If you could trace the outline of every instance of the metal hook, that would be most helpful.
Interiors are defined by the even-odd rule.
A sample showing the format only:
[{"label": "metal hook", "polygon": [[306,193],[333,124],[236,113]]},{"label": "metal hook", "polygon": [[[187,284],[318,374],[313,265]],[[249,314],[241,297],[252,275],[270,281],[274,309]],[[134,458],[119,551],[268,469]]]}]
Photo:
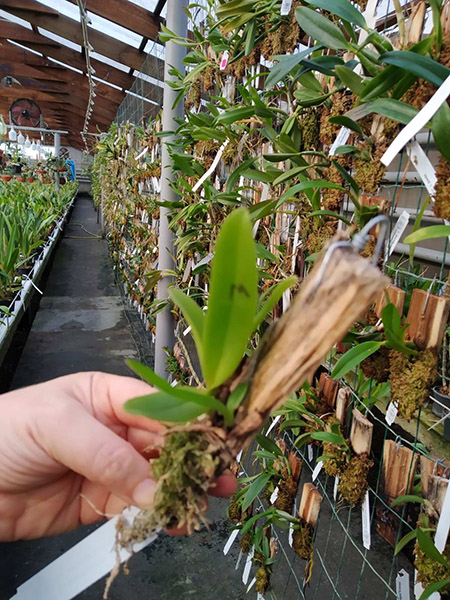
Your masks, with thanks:
[{"label": "metal hook", "polygon": [[317,280],[312,292],[313,293],[321,283],[328,264],[334,251],[339,248],[357,251],[359,253],[363,251],[366,245],[369,240],[370,232],[375,225],[380,224],[383,230],[379,234],[374,254],[371,263],[377,264],[385,239],[389,222],[389,218],[384,215],[378,215],[370,220],[361,231],[355,234],[352,241],[341,241],[331,244],[324,257],[318,273]]}]

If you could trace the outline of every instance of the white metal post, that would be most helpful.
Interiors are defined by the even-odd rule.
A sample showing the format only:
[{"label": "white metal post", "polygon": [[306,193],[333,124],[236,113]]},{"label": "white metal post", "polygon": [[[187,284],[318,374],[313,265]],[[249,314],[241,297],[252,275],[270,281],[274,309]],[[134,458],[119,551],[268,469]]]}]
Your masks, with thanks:
[{"label": "white metal post", "polygon": [[[163,131],[174,131],[177,126],[175,118],[184,116],[184,103],[180,102],[177,107],[173,108],[177,92],[168,85],[173,78],[169,73],[172,67],[183,73],[184,69],[183,59],[186,54],[186,49],[176,44],[172,41],[168,41],[165,48],[165,65],[163,111]],[[161,376],[167,376],[165,347],[172,349],[174,344],[174,322],[170,307],[166,308],[157,314],[156,325],[155,360],[155,372]],[[172,256],[174,252],[174,234],[169,229],[168,215],[170,211],[165,207],[160,208],[159,261],[159,269],[164,272],[174,267]],[[188,18],[184,9],[188,4],[188,0],[168,0],[167,7],[166,27],[171,31],[182,37],[187,37]],[[170,185],[174,178],[169,153],[169,144],[173,143],[173,135],[162,139],[161,201],[176,201],[177,197]],[[168,299],[168,286],[174,279],[168,276],[163,276],[159,283],[157,296],[158,300]]]},{"label": "white metal post", "polygon": [[[60,151],[60,134],[56,132],[54,135],[54,139],[55,155],[57,159],[59,159]],[[59,191],[60,187],[60,174],[57,167],[56,178],[56,190]]]}]

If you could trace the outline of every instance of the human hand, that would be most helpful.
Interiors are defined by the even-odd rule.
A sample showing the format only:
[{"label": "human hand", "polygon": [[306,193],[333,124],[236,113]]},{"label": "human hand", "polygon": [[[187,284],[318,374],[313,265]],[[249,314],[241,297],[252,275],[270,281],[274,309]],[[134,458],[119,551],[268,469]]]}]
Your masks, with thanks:
[{"label": "human hand", "polygon": [[[0,395],[0,541],[7,541],[55,535],[121,512],[125,506],[132,504],[145,509],[151,504],[156,484],[150,477],[149,459],[158,455],[157,446],[162,444],[165,428],[160,424],[147,418],[131,415],[124,411],[123,404],[130,398],[148,394],[151,389],[146,383],[130,378],[94,372],[75,374]],[[235,491],[237,481],[230,475],[220,476],[210,494],[226,497]]]}]

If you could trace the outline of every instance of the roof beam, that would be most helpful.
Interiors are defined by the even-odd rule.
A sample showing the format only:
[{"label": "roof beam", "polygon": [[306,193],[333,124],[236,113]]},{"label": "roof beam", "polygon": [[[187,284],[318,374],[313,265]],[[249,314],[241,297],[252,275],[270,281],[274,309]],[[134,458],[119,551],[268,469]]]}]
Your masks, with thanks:
[{"label": "roof beam", "polygon": [[14,39],[21,42],[31,42],[40,45],[45,45],[52,46],[59,49],[61,45],[57,42],[48,38],[42,38],[42,36],[31,29],[20,26],[6,19],[0,18],[0,27],[1,37],[5,39]]},{"label": "roof beam", "polygon": [[[22,0],[22,4],[28,8],[18,8],[3,4],[4,0],[0,0],[0,7],[6,11],[35,25],[43,28],[66,39],[83,46],[83,37],[80,23],[72,19],[61,14],[55,17],[41,14],[37,14],[34,10],[40,3],[35,0]],[[95,51],[120,63],[138,70],[140,69],[146,57],[144,53],[130,46],[96,30],[88,26],[88,38]]]},{"label": "roof beam", "polygon": [[[162,19],[140,6],[135,4],[130,5],[128,1],[116,0],[86,0],[85,4],[85,8],[89,11],[115,23],[146,38],[157,40]],[[77,5],[77,0],[68,0],[73,4]],[[16,0],[7,0],[9,3],[14,4]]]},{"label": "roof beam", "polygon": [[[21,39],[24,35],[23,32],[30,31],[18,24],[11,24],[14,26],[9,28],[9,32],[8,39],[19,42],[25,46],[56,60],[84,72],[86,71],[86,63],[84,58],[80,52],[63,46],[53,47],[49,42],[53,44],[56,42],[46,37],[41,35],[40,43],[31,42]],[[97,77],[125,89],[130,89],[135,79],[125,72],[95,59],[91,59],[91,65],[95,69]],[[38,59],[43,60],[47,60],[23,49],[9,43],[5,40],[0,47],[0,60],[7,59],[13,55],[22,57],[18,59],[23,61],[27,64],[33,65],[37,64]],[[47,61],[47,66],[61,67],[60,65],[56,65],[50,61]],[[2,27],[0,27],[0,38],[5,38]]]}]

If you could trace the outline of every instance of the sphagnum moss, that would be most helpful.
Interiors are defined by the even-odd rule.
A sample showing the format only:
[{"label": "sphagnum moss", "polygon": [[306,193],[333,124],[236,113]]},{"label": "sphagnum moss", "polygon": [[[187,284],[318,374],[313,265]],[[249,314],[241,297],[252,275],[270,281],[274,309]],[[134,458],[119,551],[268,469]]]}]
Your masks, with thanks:
[{"label": "sphagnum moss", "polygon": [[312,558],[314,549],[313,542],[313,538],[314,530],[312,526],[304,520],[300,518],[300,524],[299,528],[294,530],[293,535],[293,548],[297,555],[301,558],[308,561]]},{"label": "sphagnum moss", "polygon": [[350,461],[347,467],[341,475],[338,488],[339,494],[353,506],[360,504],[363,500],[368,486],[367,479],[370,468],[373,466],[373,462],[366,454],[362,454],[353,457]]},{"label": "sphagnum moss", "polygon": [[204,497],[211,486],[220,461],[217,455],[217,446],[213,445],[206,432],[186,429],[167,433],[159,458],[152,461],[152,471],[158,482],[152,507],[138,514],[130,528],[121,528],[118,532],[118,541],[121,546],[127,547],[144,540],[159,527],[187,526],[189,533],[199,528],[204,521],[202,514],[204,507]]},{"label": "sphagnum moss", "polygon": [[[425,554],[417,542],[415,548],[415,560],[414,564],[417,570],[417,578],[425,588],[434,583],[450,578],[450,570],[443,565],[434,560]],[[439,592],[442,600],[450,600],[450,586],[448,586]],[[450,563],[450,546],[448,546],[443,553],[445,559]]]}]

